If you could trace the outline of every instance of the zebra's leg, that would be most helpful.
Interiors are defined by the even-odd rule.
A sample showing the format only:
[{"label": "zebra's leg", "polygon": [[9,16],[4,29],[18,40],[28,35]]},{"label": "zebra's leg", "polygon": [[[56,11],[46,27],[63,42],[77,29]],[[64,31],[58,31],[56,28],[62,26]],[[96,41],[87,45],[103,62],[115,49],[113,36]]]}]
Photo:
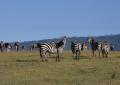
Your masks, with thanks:
[{"label": "zebra's leg", "polygon": [[44,62],[43,55],[44,54],[40,53],[40,58],[42,62]]},{"label": "zebra's leg", "polygon": [[100,58],[100,50],[98,50],[99,56]]},{"label": "zebra's leg", "polygon": [[94,58],[94,50],[92,50],[93,56]]},{"label": "zebra's leg", "polygon": [[108,58],[108,52],[106,52],[106,58]]},{"label": "zebra's leg", "polygon": [[75,53],[76,55],[75,56],[75,60],[77,60],[78,54],[77,50]]},{"label": "zebra's leg", "polygon": [[60,62],[60,53],[58,48],[57,51],[56,62]]},{"label": "zebra's leg", "polygon": [[58,48],[57,51],[56,62],[58,61]]},{"label": "zebra's leg", "polygon": [[3,50],[4,49],[0,48],[1,52],[3,52]]},{"label": "zebra's leg", "polygon": [[80,58],[80,50],[78,53],[78,61]]},{"label": "zebra's leg", "polygon": [[43,56],[43,52],[41,51],[41,47],[39,50],[40,52],[40,58],[43,63],[44,61]]},{"label": "zebra's leg", "polygon": [[19,50],[19,46],[17,49],[17,53]]},{"label": "zebra's leg", "polygon": [[101,52],[102,54],[102,58],[103,56],[103,50]]},{"label": "zebra's leg", "polygon": [[46,52],[44,51],[42,51],[42,61],[45,62],[43,61],[48,61],[46,56]]},{"label": "zebra's leg", "polygon": [[79,60],[80,55],[80,51],[77,51],[77,60]]},{"label": "zebra's leg", "polygon": [[43,61],[48,61],[46,55],[46,53],[44,53],[43,56]]},{"label": "zebra's leg", "polygon": [[75,58],[75,52],[73,52],[73,61]]},{"label": "zebra's leg", "polygon": [[76,53],[75,60],[77,60],[78,54],[77,50]]},{"label": "zebra's leg", "polygon": [[102,52],[102,56],[104,59],[105,55],[104,57],[105,54],[103,50]]}]

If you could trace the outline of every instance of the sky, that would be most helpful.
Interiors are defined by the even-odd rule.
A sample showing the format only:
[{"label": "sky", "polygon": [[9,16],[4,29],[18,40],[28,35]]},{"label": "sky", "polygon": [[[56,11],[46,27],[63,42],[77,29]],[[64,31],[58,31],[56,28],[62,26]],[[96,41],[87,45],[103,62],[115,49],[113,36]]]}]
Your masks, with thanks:
[{"label": "sky", "polygon": [[119,34],[120,32],[120,0],[0,0],[0,40],[7,41],[23,41],[38,40],[45,39],[58,38],[65,35],[69,37],[76,36],[81,36],[79,37],[88,36],[96,36],[114,34]]}]

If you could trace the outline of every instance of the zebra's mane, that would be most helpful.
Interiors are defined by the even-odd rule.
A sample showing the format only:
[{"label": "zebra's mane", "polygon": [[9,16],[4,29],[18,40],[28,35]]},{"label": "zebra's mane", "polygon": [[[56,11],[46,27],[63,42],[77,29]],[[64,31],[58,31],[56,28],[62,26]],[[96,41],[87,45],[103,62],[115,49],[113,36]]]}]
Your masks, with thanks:
[{"label": "zebra's mane", "polygon": [[63,38],[60,42],[56,43],[56,48],[64,48],[64,47],[66,43],[66,38]]}]

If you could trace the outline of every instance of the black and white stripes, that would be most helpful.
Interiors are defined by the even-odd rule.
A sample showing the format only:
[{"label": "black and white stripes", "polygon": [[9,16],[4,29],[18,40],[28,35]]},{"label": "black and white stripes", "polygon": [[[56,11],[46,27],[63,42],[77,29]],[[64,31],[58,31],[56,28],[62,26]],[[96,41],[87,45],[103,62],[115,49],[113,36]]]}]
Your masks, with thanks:
[{"label": "black and white stripes", "polygon": [[55,42],[50,42],[52,43],[46,43],[40,44],[40,48],[41,52],[47,53],[46,52],[54,53],[55,52],[54,48],[55,50],[56,46]]},{"label": "black and white stripes", "polygon": [[54,42],[48,43],[44,43],[40,44],[40,43],[37,44],[39,48],[40,52],[40,57],[42,60],[43,61],[47,60],[44,58],[46,58],[46,54],[47,52],[52,53],[57,53],[56,60],[56,61],[60,61],[60,54],[63,50],[65,46],[66,42],[66,37],[63,37],[60,42],[56,43]]},{"label": "black and white stripes", "polygon": [[79,60],[80,56],[80,52],[82,47],[80,43],[75,40],[74,42],[71,42],[71,48],[73,55],[73,59],[78,60]]}]

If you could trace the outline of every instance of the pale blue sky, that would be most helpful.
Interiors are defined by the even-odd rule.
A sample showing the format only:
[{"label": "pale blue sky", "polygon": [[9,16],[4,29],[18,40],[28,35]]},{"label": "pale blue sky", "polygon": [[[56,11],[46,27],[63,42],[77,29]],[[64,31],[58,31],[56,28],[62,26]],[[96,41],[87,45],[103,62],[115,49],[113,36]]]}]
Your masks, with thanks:
[{"label": "pale blue sky", "polygon": [[57,38],[63,35],[70,36],[68,37],[75,36],[89,36],[94,35],[96,36],[101,35],[112,34],[116,34],[120,33],[120,0],[1,0],[0,3],[0,40],[9,41],[14,41],[19,40],[23,41],[34,40],[46,39],[53,38]]}]

